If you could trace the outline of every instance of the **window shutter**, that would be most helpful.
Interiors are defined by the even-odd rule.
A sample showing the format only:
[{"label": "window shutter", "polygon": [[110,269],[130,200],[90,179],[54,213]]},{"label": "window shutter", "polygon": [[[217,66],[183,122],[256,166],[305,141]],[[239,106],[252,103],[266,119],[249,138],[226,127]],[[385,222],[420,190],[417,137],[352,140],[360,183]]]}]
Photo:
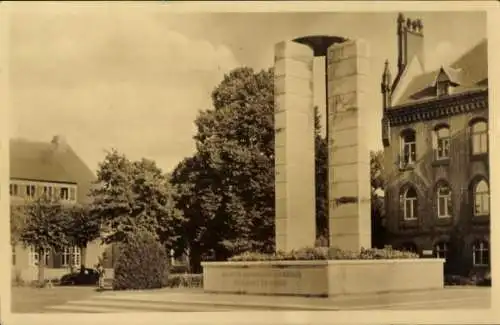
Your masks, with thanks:
[{"label": "window shutter", "polygon": [[76,189],[72,187],[71,186],[69,195],[70,200],[74,201],[75,199],[76,201]]},{"label": "window shutter", "polygon": [[404,207],[404,196],[401,194],[399,198],[399,213],[402,219],[404,219],[404,212],[405,214]]}]

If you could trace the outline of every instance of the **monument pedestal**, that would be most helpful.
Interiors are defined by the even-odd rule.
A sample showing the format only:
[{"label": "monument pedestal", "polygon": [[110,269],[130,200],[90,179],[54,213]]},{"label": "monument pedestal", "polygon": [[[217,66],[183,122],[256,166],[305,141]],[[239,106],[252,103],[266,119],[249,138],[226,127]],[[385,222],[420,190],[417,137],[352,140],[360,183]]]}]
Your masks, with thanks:
[{"label": "monument pedestal", "polygon": [[395,259],[393,260],[348,260],[284,261],[240,262],[210,262],[202,263],[204,291],[216,293],[227,293],[306,296],[317,296],[321,297],[352,294],[370,294],[374,293],[440,289],[444,288],[443,269],[444,259]]}]

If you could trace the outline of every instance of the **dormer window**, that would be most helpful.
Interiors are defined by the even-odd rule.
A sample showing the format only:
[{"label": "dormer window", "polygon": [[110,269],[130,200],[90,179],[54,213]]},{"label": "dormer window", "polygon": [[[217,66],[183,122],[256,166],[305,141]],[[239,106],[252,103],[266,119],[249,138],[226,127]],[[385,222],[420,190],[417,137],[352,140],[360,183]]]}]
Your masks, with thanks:
[{"label": "dormer window", "polygon": [[440,97],[444,96],[449,95],[450,91],[450,82],[448,81],[441,81],[437,83],[437,96]]},{"label": "dormer window", "polygon": [[450,95],[452,92],[454,87],[461,85],[461,69],[456,69],[449,67],[441,67],[437,75],[435,80],[434,85],[436,89],[436,96],[439,97]]}]

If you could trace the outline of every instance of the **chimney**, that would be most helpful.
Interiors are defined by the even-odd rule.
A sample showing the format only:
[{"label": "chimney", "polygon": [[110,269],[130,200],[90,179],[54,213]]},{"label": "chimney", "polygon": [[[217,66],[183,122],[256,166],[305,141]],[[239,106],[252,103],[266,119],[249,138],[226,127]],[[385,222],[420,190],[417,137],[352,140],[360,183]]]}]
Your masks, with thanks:
[{"label": "chimney", "polygon": [[398,75],[400,75],[415,56],[418,58],[422,66],[422,69],[425,70],[424,51],[424,45],[423,24],[420,19],[415,19],[405,18],[403,14],[399,13],[397,21],[398,49]]},{"label": "chimney", "polygon": [[67,143],[65,138],[61,135],[55,135],[52,140],[51,142],[55,150],[61,151],[62,150],[66,150],[67,148]]}]

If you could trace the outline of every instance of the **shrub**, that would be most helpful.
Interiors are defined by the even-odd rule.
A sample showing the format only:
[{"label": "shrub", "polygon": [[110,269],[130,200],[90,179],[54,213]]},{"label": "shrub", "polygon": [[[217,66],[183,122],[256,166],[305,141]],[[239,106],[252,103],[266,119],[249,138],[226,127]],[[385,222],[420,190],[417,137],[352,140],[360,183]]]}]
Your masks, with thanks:
[{"label": "shrub", "polygon": [[168,269],[168,256],[164,246],[159,243],[153,235],[147,232],[140,232],[130,237],[127,242],[121,245],[120,252],[115,264],[114,273],[113,290],[125,290],[130,289],[135,290],[160,288],[166,286]]},{"label": "shrub", "polygon": [[362,249],[356,252],[352,251],[346,251],[333,247],[307,247],[297,250],[293,250],[289,252],[279,252],[272,254],[267,254],[248,252],[235,256],[229,259],[231,261],[268,261],[291,260],[350,260],[359,259],[363,260],[378,259],[406,259],[419,258],[418,254],[410,252],[394,250],[390,247],[386,247],[383,249]]},{"label": "shrub", "polygon": [[168,276],[168,282],[167,286],[171,288],[202,288],[203,286],[203,275],[201,274],[173,274]]}]

